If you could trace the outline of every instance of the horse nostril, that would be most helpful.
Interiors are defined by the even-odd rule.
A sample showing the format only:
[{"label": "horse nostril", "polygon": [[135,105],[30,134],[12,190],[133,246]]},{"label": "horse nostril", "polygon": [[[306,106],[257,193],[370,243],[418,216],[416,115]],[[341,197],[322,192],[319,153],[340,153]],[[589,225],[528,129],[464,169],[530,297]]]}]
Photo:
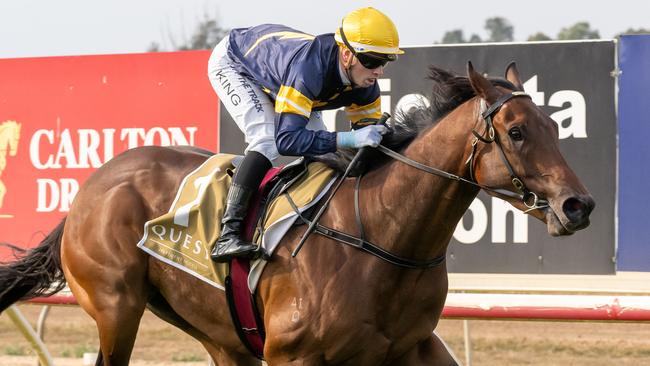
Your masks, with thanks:
[{"label": "horse nostril", "polygon": [[589,197],[584,199],[576,197],[571,197],[564,202],[562,207],[563,211],[566,216],[571,222],[578,223],[588,219],[589,215],[593,209],[595,204],[593,200]]}]

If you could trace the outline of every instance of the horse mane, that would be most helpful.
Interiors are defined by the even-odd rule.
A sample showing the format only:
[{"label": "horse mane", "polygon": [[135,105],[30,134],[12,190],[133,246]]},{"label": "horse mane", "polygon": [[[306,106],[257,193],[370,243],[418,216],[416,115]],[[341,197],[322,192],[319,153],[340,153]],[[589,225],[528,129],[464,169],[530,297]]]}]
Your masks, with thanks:
[{"label": "horse mane", "polygon": [[[398,110],[396,114],[386,122],[390,130],[389,134],[385,135],[382,141],[383,145],[393,150],[400,151],[404,149],[421,133],[434,125],[444,117],[462,104],[476,95],[467,76],[456,75],[432,64],[429,68],[428,79],[433,80],[432,92],[429,98],[429,106],[427,107],[424,100],[407,110]],[[313,160],[322,162],[334,169],[343,172],[346,168],[356,153],[357,149],[339,149],[335,152],[313,157]],[[377,150],[372,150],[364,157],[361,169],[366,172],[377,168],[388,160],[387,156]],[[512,83],[502,78],[489,77],[488,79],[493,85],[503,87],[510,90],[516,89]],[[359,175],[360,171],[351,172],[351,176]]]}]

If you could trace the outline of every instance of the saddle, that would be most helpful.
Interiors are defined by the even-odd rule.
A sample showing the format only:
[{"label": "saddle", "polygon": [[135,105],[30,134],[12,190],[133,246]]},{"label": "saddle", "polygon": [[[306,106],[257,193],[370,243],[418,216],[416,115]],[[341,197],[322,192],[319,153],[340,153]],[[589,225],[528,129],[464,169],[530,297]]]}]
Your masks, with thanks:
[{"label": "saddle", "polygon": [[272,202],[294,184],[308,173],[308,166],[311,160],[303,157],[296,160],[286,165],[271,168],[266,174],[261,183],[257,191],[253,196],[244,222],[244,239],[250,242],[254,242],[264,233],[264,220]]}]

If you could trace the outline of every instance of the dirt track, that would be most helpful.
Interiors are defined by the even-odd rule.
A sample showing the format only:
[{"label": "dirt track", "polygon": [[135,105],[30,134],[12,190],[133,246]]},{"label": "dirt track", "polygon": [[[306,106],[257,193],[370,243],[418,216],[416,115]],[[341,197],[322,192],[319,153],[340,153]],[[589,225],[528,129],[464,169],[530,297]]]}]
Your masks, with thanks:
[{"label": "dirt track", "polygon": [[[585,365],[594,366],[625,365],[650,365],[650,323],[593,323],[567,322],[561,323],[514,321],[470,321],[472,339],[473,365]],[[134,351],[132,365],[191,366],[207,365],[207,355],[196,341],[147,312],[143,320]],[[81,355],[85,352],[96,351],[98,343],[94,324],[90,318],[77,307],[53,307],[49,314],[45,336],[45,340],[57,366],[83,366]],[[28,343],[16,329],[5,314],[0,319],[0,366],[35,366],[36,358]],[[451,346],[460,358],[464,357],[462,320],[443,320],[437,331]],[[40,306],[22,305],[20,309],[34,325],[38,317]]]}]

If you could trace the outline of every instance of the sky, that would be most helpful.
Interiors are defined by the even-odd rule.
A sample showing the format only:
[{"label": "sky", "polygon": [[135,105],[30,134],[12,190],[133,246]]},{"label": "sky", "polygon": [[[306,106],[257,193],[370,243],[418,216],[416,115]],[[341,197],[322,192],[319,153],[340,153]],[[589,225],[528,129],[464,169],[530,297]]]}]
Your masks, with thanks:
[{"label": "sky", "polygon": [[207,17],[215,19],[225,28],[238,28],[264,23],[278,23],[288,25],[305,32],[315,34],[333,32],[347,12],[363,6],[373,6],[392,18],[398,29],[402,45],[425,45],[440,41],[447,30],[462,29],[467,39],[473,32],[485,39],[487,35],[483,27],[486,19],[498,16],[505,18],[514,26],[515,41],[523,41],[530,35],[540,31],[554,38],[561,29],[582,21],[590,22],[591,28],[599,31],[601,38],[608,39],[630,28],[650,28],[650,0],[587,1],[556,0],[534,1],[518,0],[480,1],[476,0],[416,1],[399,0],[369,1],[328,1],[210,0],[1,0],[0,5],[0,58],[32,57],[74,55],[135,53],[145,52],[154,41],[165,49],[172,50],[172,38],[177,44],[189,38],[199,21]]}]

